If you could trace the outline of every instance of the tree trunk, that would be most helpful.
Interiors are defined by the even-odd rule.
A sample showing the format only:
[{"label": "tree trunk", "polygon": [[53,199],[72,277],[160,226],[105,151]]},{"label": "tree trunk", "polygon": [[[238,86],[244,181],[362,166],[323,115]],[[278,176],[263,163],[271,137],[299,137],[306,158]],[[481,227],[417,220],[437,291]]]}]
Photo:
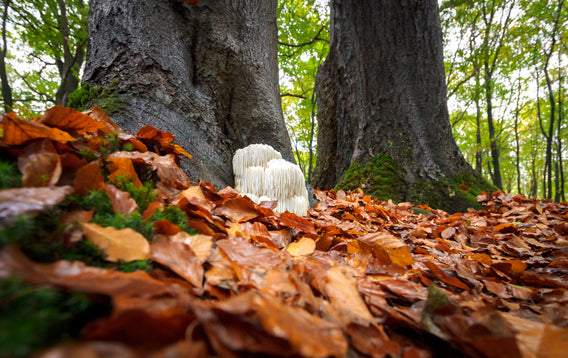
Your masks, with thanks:
[{"label": "tree trunk", "polygon": [[318,101],[318,157],[313,185],[323,189],[361,185],[371,194],[384,199],[423,201],[450,210],[458,210],[474,204],[475,200],[466,203],[462,194],[470,194],[455,191],[456,177],[473,178],[476,183],[481,182],[459,151],[452,134],[448,116],[440,23],[437,0],[378,1],[368,0],[332,0],[331,5],[331,35],[329,56],[318,72],[316,88]]},{"label": "tree trunk", "polygon": [[500,168],[500,152],[497,140],[494,126],[492,102],[492,72],[489,71],[489,64],[486,60],[484,64],[485,74],[485,84],[484,84],[486,96],[487,110],[487,119],[491,153],[493,168],[493,173],[491,176],[493,179],[493,184],[497,187],[501,189],[503,188]]},{"label": "tree trunk", "polygon": [[4,105],[4,111],[7,113],[13,110],[13,106],[12,89],[8,80],[7,71],[5,60],[7,53],[7,19],[10,0],[7,0],[3,2],[4,7],[2,17],[2,47],[0,50],[0,78],[2,89],[2,98]]},{"label": "tree trunk", "polygon": [[278,84],[276,11],[277,0],[202,0],[196,6],[173,0],[92,0],[89,17],[89,45],[84,80],[92,85],[109,86],[116,83],[123,106],[110,117],[132,133],[144,125],[152,125],[176,134],[176,142],[182,145],[194,157],[181,164],[193,180],[201,179],[210,182],[218,188],[233,184],[232,159],[235,150],[253,143],[269,143],[288,160],[294,161],[290,141],[283,121]]}]

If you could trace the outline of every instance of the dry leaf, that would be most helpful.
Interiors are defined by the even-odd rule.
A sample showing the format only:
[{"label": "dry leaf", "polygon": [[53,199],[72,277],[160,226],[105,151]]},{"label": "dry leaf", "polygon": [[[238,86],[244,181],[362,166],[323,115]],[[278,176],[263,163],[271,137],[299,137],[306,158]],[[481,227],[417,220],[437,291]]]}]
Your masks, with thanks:
[{"label": "dry leaf", "polygon": [[104,178],[101,169],[100,164],[100,160],[96,160],[80,168],[77,172],[75,177],[74,184],[75,192],[81,195],[87,195],[89,191],[93,190],[102,189],[104,182]]},{"label": "dry leaf", "polygon": [[106,184],[102,184],[107,194],[111,201],[113,210],[115,214],[120,214],[126,216],[128,216],[138,209],[138,205],[128,192],[125,192],[118,189],[113,185]]},{"label": "dry leaf", "polygon": [[150,246],[147,240],[139,233],[129,228],[120,230],[110,227],[105,228],[93,223],[81,223],[86,237],[104,251],[106,255],[106,259],[113,262],[124,261],[144,260],[150,258]]},{"label": "dry leaf", "polygon": [[64,143],[75,140],[72,136],[67,133],[56,128],[51,128],[39,123],[34,122],[17,118],[14,112],[6,114],[0,114],[2,118],[3,131],[3,135],[2,139],[5,144],[13,146],[23,144],[35,139],[47,138],[59,142]]},{"label": "dry leaf", "polygon": [[329,298],[333,306],[338,313],[342,323],[345,325],[358,320],[371,321],[373,317],[360,296],[357,286],[357,282],[355,278],[347,275],[337,266],[333,266],[327,271],[326,276],[325,293]]},{"label": "dry leaf", "polygon": [[62,165],[60,156],[56,151],[51,141],[46,139],[39,142],[35,141],[26,146],[24,150],[18,157],[18,167],[23,176],[22,178],[23,186],[27,187],[50,186],[54,186],[58,182],[62,172]]},{"label": "dry leaf", "polygon": [[164,235],[155,236],[151,245],[151,255],[152,259],[169,268],[185,279],[196,287],[202,287],[204,271],[200,261],[188,244],[179,241],[175,241]]},{"label": "dry leaf", "polygon": [[105,124],[98,121],[90,117],[89,115],[79,112],[73,108],[59,106],[55,106],[45,112],[38,122],[51,127],[55,127],[68,132],[75,132],[81,135],[88,133],[96,132],[97,130],[105,128]]},{"label": "dry leaf", "polygon": [[304,237],[299,240],[295,242],[293,242],[288,246],[286,250],[293,256],[306,256],[310,255],[315,251],[316,245],[314,240],[306,237]]},{"label": "dry leaf", "polygon": [[170,237],[172,240],[177,241],[183,242],[189,246],[195,254],[200,261],[203,262],[207,260],[211,253],[212,248],[213,244],[213,237],[208,235],[190,235],[187,233],[182,231],[175,235]]},{"label": "dry leaf", "polygon": [[108,161],[107,167],[110,172],[108,177],[111,182],[116,183],[119,178],[124,179],[131,181],[137,186],[141,188],[142,184],[138,177],[131,159],[127,158],[110,158],[106,161]]},{"label": "dry leaf", "polygon": [[65,197],[73,192],[73,188],[68,186],[59,187],[25,188],[5,189],[0,191],[0,224],[4,224],[12,222],[15,218],[21,215],[34,215],[48,208],[58,204],[65,199]]}]

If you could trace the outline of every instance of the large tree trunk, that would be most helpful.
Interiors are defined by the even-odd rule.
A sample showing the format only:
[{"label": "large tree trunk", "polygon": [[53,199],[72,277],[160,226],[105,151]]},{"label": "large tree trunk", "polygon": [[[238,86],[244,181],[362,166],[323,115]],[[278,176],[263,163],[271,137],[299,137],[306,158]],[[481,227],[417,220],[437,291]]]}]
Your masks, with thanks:
[{"label": "large tree trunk", "polygon": [[252,143],[268,143],[283,154],[284,158],[293,161],[292,149],[282,116],[278,84],[276,6],[278,0],[203,0],[194,6],[173,0],[92,0],[89,17],[89,44],[84,80],[92,85],[109,86],[118,79],[118,94],[124,102],[122,108],[111,114],[111,118],[126,129],[134,131],[147,124],[175,133],[177,143],[183,145],[194,158],[181,164],[193,180],[202,179],[220,187],[233,184],[232,157],[235,150]]},{"label": "large tree trunk", "polygon": [[371,0],[333,0],[331,12],[332,23],[331,30],[330,53],[318,74],[316,86],[319,112],[318,159],[313,185],[320,188],[345,187],[361,185],[374,196],[386,199],[385,192],[394,200],[424,201],[449,210],[462,209],[473,202],[463,203],[463,196],[455,192],[454,182],[458,177],[471,178],[478,184],[480,179],[465,161],[456,144],[450,128],[446,99],[446,87],[443,62],[442,37],[436,0],[377,1]]}]

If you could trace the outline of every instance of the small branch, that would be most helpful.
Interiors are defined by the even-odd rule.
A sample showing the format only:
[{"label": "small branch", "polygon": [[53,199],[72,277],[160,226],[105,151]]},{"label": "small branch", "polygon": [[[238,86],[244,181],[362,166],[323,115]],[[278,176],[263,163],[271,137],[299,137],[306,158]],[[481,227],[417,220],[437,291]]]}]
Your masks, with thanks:
[{"label": "small branch", "polygon": [[278,41],[278,44],[284,46],[289,47],[298,48],[310,45],[316,42],[317,41],[322,41],[328,43],[329,43],[329,41],[325,39],[319,37],[321,33],[325,28],[325,26],[322,26],[314,38],[310,41],[299,44],[291,44],[285,43],[281,41]]},{"label": "small branch", "polygon": [[301,95],[290,93],[282,93],[284,94],[280,94],[281,99],[283,97],[292,97],[304,99],[306,99],[308,98],[303,95]]}]

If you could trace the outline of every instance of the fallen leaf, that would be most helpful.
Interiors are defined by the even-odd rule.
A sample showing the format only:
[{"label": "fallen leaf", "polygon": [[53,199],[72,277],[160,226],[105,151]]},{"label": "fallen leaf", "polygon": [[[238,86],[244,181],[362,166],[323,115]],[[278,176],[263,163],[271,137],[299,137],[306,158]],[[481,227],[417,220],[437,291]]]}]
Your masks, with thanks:
[{"label": "fallen leaf", "polygon": [[115,214],[120,214],[125,216],[129,216],[138,209],[138,205],[128,192],[125,192],[118,189],[113,185],[109,184],[102,184],[107,194],[111,201],[113,210]]},{"label": "fallen leaf", "polygon": [[70,186],[63,186],[59,187],[22,188],[7,189],[0,190],[0,224],[5,224],[11,222],[20,215],[34,215],[48,208],[58,204],[64,200],[66,196],[71,194],[74,189]]},{"label": "fallen leaf", "polygon": [[106,161],[108,161],[107,167],[110,172],[108,177],[110,181],[116,184],[119,179],[124,180],[130,181],[140,188],[142,184],[136,172],[133,164],[131,159],[127,158],[110,158]]},{"label": "fallen leaf", "polygon": [[182,231],[177,234],[170,237],[172,240],[176,241],[183,242],[189,246],[201,262],[205,262],[210,256],[213,245],[213,237],[208,235],[190,235],[187,233]]},{"label": "fallen leaf", "polygon": [[256,204],[251,200],[247,197],[236,197],[238,198],[229,199],[223,202],[222,206],[216,209],[217,213],[226,217],[233,222],[244,222],[258,217],[260,215],[256,209]]},{"label": "fallen leaf", "polygon": [[377,249],[387,256],[393,263],[403,267],[414,264],[414,261],[406,245],[398,238],[390,234],[382,232],[378,232],[376,233],[369,234],[359,237],[358,239],[368,244]]},{"label": "fallen leaf", "polygon": [[16,245],[7,245],[0,252],[0,277],[5,278],[17,275],[23,280],[36,284],[48,284],[60,286],[75,291],[102,294],[112,296],[123,296],[156,297],[167,295],[171,295],[172,292],[168,285],[149,276],[146,272],[140,271],[129,273],[120,272],[110,269],[90,267],[79,261],[59,261],[49,264],[44,264],[33,262],[22,253]]},{"label": "fallen leaf", "polygon": [[304,237],[299,240],[295,242],[293,242],[288,246],[286,250],[293,256],[306,256],[310,255],[315,251],[316,245],[314,240],[306,237]]},{"label": "fallen leaf", "polygon": [[105,252],[107,260],[115,262],[122,261],[144,260],[150,258],[150,246],[147,240],[139,233],[129,228],[118,230],[112,227],[102,227],[93,223],[81,223],[85,236]]},{"label": "fallen leaf", "polygon": [[341,320],[342,324],[346,325],[352,322],[361,320],[366,321],[371,321],[373,317],[360,296],[357,286],[357,282],[355,278],[347,275],[337,266],[333,266],[327,271],[326,276],[325,293],[329,299],[332,305],[338,313]]},{"label": "fallen leaf", "polygon": [[32,142],[24,148],[23,152],[18,157],[18,168],[23,175],[22,180],[23,186],[27,187],[50,186],[55,186],[61,177],[62,169],[62,165],[60,157],[50,140],[46,140]]},{"label": "fallen leaf", "polygon": [[153,223],[153,227],[156,229],[157,233],[163,235],[170,236],[178,234],[181,230],[179,226],[173,224],[167,219],[162,219],[164,220],[160,220]]},{"label": "fallen leaf", "polygon": [[197,302],[195,312],[204,329],[205,333],[214,347],[218,351],[244,351],[266,356],[279,356],[284,353],[291,356],[320,357],[342,357],[346,355],[348,345],[339,326],[309,313],[302,309],[281,303],[273,299],[265,298],[254,292],[249,292],[224,301]]},{"label": "fallen leaf", "polygon": [[56,106],[47,110],[37,122],[51,127],[55,127],[68,132],[75,132],[81,135],[88,133],[96,132],[97,130],[105,128],[105,124],[98,121],[92,118],[88,115],[77,111],[76,109],[62,106]]},{"label": "fallen leaf", "polygon": [[2,118],[3,134],[2,141],[6,144],[12,146],[23,144],[35,139],[49,138],[55,141],[64,143],[75,140],[72,136],[67,133],[56,128],[51,128],[39,123],[34,122],[17,118],[14,112],[6,114],[0,113]]},{"label": "fallen leaf", "polygon": [[169,268],[185,279],[196,287],[202,287],[204,271],[201,262],[190,247],[185,242],[175,241],[164,235],[158,235],[154,237],[151,246],[151,256],[153,260]]},{"label": "fallen leaf", "polygon": [[118,132],[119,134],[123,131],[119,126],[114,123],[103,110],[96,106],[94,106],[92,110],[84,112],[82,113],[89,115],[93,119],[103,124],[105,126],[101,130],[105,133],[113,133]]},{"label": "fallen leaf", "polygon": [[103,189],[104,179],[100,165],[100,161],[96,160],[82,167],[77,171],[74,182],[74,186],[75,192],[81,195],[86,195],[92,190]]}]

